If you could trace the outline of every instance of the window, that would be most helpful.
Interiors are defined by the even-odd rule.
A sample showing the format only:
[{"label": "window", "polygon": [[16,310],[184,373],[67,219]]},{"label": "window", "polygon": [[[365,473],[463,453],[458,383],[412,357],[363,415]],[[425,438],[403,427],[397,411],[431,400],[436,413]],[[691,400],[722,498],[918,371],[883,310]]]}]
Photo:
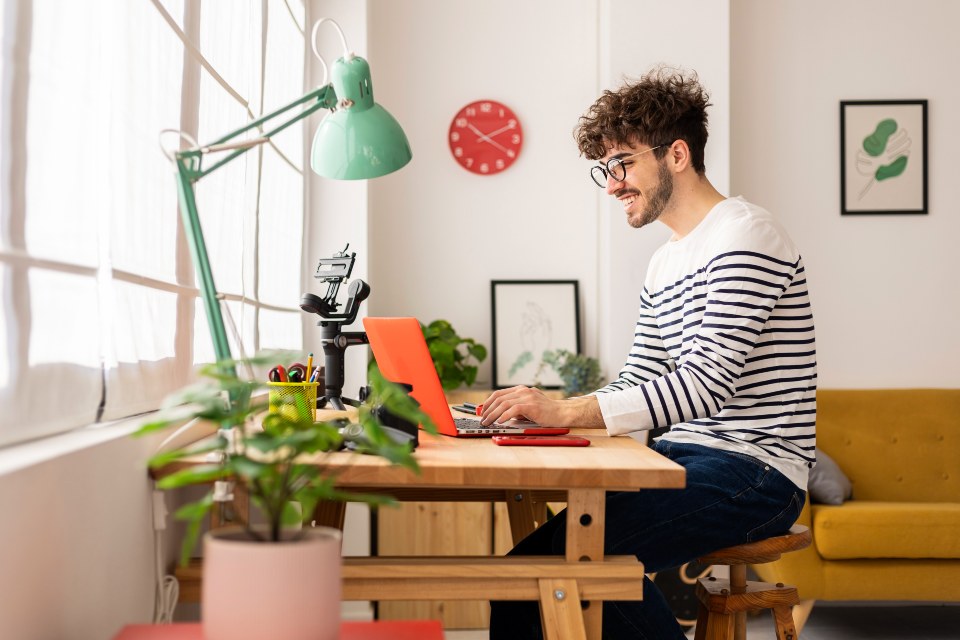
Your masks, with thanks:
[{"label": "window", "polygon": [[[203,3],[175,0],[101,0],[71,4],[54,0],[7,0],[0,15],[0,132],[0,294],[2,298],[0,380],[0,446],[154,409],[166,394],[190,381],[196,364],[213,359],[212,345],[178,213],[173,168],[159,147],[179,144],[175,135],[160,137],[161,130],[175,128],[204,143],[303,95],[304,10],[300,1]],[[263,346],[297,348],[302,342],[298,308],[303,218],[303,128],[292,127],[270,143],[252,150],[196,184],[197,201],[234,355],[251,354]]]}]

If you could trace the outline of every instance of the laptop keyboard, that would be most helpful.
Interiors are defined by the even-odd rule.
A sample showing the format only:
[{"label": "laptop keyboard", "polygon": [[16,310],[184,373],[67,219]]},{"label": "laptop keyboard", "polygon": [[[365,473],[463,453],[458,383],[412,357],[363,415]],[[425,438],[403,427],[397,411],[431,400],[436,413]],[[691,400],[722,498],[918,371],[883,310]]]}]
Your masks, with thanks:
[{"label": "laptop keyboard", "polygon": [[458,431],[462,431],[469,430],[474,433],[485,431],[494,431],[500,433],[511,430],[516,430],[521,427],[517,425],[511,425],[497,424],[485,426],[481,425],[480,420],[472,418],[454,418],[455,425]]},{"label": "laptop keyboard", "polygon": [[484,427],[480,424],[480,420],[475,418],[458,417],[454,419],[455,426],[459,429],[471,429],[482,428]]}]

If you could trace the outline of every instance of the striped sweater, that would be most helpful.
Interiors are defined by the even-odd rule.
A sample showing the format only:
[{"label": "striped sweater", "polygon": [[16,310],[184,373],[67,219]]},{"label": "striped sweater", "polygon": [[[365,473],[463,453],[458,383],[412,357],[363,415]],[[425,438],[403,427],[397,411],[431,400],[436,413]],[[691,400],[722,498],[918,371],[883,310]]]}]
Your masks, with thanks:
[{"label": "striped sweater", "polygon": [[750,455],[779,470],[800,488],[806,488],[808,471],[814,460],[816,403],[816,367],[814,327],[804,267],[798,251],[780,225],[766,211],[739,198],[729,198],[716,205],[691,233],[660,248],[653,256],[645,282],[633,345],[619,378],[597,392],[601,413],[611,436],[670,425],[664,440],[700,444]]}]

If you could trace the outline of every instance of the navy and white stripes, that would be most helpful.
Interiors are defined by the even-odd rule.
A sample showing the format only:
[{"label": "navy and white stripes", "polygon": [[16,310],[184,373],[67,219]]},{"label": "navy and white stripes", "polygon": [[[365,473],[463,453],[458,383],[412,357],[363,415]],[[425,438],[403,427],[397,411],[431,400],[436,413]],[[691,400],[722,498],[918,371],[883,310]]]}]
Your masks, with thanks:
[{"label": "navy and white stripes", "polygon": [[634,343],[618,379],[597,392],[607,429],[613,434],[670,426],[666,440],[693,442],[753,455],[780,470],[799,486],[805,487],[808,465],[814,461],[816,364],[813,320],[803,262],[787,236],[767,212],[739,199],[728,199],[718,205],[690,235],[662,247],[653,258],[641,298],[640,317],[635,328]]}]

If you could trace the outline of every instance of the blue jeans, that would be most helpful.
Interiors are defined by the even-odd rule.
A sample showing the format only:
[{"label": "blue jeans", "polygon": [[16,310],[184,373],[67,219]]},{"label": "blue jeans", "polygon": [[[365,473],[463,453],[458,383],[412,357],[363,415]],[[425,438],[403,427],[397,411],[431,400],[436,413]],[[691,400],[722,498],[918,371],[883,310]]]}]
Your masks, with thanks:
[{"label": "blue jeans", "polygon": [[[797,519],[805,501],[805,493],[778,471],[749,456],[698,445],[657,441],[652,448],[686,468],[686,485],[684,489],[666,490],[653,489],[636,492],[611,492],[607,494],[604,548],[607,555],[634,555],[644,564],[645,572],[656,572],[681,565],[715,550],[761,539],[785,532]],[[644,579],[643,601],[604,602],[602,638],[609,639],[681,640],[684,635],[666,601],[652,581]],[[490,640],[540,640],[542,636],[538,602],[491,602]],[[561,555],[565,554],[566,514],[562,511],[521,541],[508,555]]]}]

